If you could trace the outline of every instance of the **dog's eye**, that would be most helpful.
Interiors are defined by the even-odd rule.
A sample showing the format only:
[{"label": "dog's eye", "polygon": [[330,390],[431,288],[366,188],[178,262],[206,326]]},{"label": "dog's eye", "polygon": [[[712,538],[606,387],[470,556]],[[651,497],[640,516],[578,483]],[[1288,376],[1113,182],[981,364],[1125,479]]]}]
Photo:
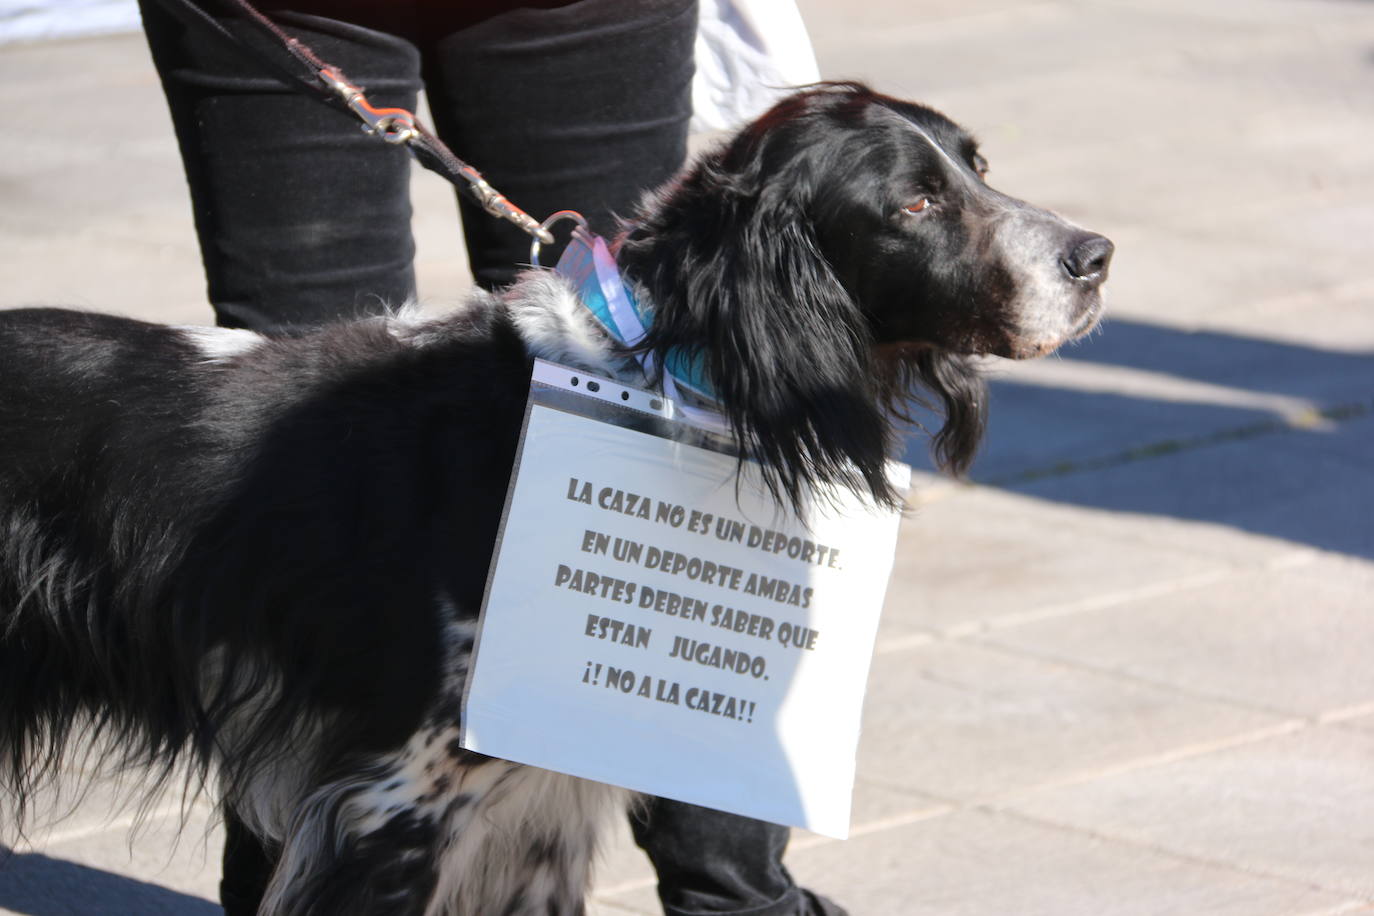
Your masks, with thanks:
[{"label": "dog's eye", "polygon": [[931,204],[929,199],[923,197],[917,201],[902,208],[903,213],[916,214],[925,211]]},{"label": "dog's eye", "polygon": [[981,154],[975,154],[972,161],[973,169],[980,178],[985,179],[989,171],[989,165],[986,159]]}]

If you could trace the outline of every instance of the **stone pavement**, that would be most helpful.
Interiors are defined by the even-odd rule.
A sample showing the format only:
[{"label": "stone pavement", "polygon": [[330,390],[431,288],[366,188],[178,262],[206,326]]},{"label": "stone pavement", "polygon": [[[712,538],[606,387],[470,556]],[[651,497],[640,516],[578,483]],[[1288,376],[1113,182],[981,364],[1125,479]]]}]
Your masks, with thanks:
[{"label": "stone pavement", "polygon": [[[851,840],[798,835],[788,860],[798,877],[864,916],[896,914],[1193,914],[1288,916],[1374,911],[1374,212],[1374,4],[1352,0],[803,0],[824,72],[932,102],[979,132],[997,187],[1057,209],[1116,240],[1109,322],[1099,334],[1050,361],[998,365],[989,444],[968,485],[918,475],[917,507],[905,524],[871,680]],[[0,48],[0,100],[11,116],[0,138],[0,304],[74,303],[178,322],[208,321],[183,184],[158,90],[138,37]],[[135,843],[127,838],[136,811],[109,812],[103,785],[73,815],[34,835],[0,871],[0,913],[212,914],[219,836],[198,801],[177,840],[178,798],[147,812]],[[466,284],[449,195],[435,178],[416,176],[422,293],[436,304],[453,300]],[[593,911],[601,916],[657,913],[650,872],[622,834],[601,868]]]}]

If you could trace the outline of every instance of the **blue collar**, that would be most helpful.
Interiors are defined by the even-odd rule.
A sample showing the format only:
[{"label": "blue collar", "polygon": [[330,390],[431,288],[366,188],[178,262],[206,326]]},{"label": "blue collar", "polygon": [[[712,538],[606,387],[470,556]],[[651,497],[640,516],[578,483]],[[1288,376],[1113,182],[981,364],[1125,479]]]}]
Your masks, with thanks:
[{"label": "blue collar", "polygon": [[[642,311],[632,290],[625,284],[603,239],[580,230],[573,236],[554,270],[572,282],[583,304],[611,337],[624,345],[632,347],[641,342],[652,322],[652,314]],[[697,397],[714,403],[718,399],[707,375],[703,353],[673,349],[665,356],[665,394],[673,395],[668,389],[674,383]],[[648,375],[653,366],[647,354],[640,360]]]}]

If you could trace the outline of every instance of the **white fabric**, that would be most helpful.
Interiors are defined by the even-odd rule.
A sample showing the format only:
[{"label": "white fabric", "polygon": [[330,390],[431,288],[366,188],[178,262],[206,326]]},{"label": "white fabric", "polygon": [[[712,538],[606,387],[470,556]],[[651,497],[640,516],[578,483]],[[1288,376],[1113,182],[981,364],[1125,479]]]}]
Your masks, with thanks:
[{"label": "white fabric", "polygon": [[819,80],[819,72],[809,36],[794,0],[699,0],[699,29],[695,48],[696,72],[693,87],[694,115],[690,126],[693,133],[734,129],[762,113],[791,87]]}]

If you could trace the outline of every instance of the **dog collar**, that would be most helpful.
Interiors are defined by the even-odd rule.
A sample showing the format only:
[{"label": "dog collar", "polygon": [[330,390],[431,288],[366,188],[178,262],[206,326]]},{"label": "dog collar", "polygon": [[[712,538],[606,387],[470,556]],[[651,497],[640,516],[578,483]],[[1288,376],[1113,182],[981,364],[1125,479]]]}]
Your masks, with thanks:
[{"label": "dog collar", "polygon": [[[632,290],[625,284],[603,238],[578,229],[554,269],[573,284],[582,303],[610,336],[627,347],[635,347],[644,339],[653,315],[642,310]],[[717,413],[683,405],[679,390],[684,390],[695,399],[711,403],[717,402],[715,391],[705,371],[705,360],[702,354],[676,349],[669,351],[664,360],[664,393],[675,400],[686,415],[700,424],[723,429],[724,423]],[[653,368],[652,354],[636,354],[648,376]]]}]

